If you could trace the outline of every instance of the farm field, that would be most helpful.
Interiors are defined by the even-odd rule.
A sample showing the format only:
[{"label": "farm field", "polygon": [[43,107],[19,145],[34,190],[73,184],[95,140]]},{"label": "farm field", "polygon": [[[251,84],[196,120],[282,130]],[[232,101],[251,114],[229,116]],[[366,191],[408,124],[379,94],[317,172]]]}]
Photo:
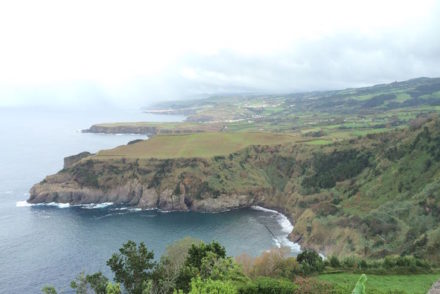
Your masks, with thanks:
[{"label": "farm field", "polygon": [[296,135],[255,132],[234,133],[220,132],[207,132],[205,133],[200,133],[184,135],[162,135],[156,136],[148,140],[137,143],[119,147],[109,150],[100,151],[96,156],[98,158],[103,158],[107,157],[112,158],[118,157],[131,158],[169,158],[192,157],[199,157],[206,158],[210,157],[230,154],[251,145],[272,145],[297,142],[300,137]]},{"label": "farm field", "polygon": [[[367,275],[366,289],[366,293],[377,294],[393,293],[410,294],[426,294],[434,282],[440,279],[440,273],[433,273],[433,274],[399,275]],[[319,275],[318,279],[324,281],[328,282],[336,286],[336,289],[350,293],[354,287],[360,276],[360,274],[346,273],[339,273],[337,274],[327,274]]]}]

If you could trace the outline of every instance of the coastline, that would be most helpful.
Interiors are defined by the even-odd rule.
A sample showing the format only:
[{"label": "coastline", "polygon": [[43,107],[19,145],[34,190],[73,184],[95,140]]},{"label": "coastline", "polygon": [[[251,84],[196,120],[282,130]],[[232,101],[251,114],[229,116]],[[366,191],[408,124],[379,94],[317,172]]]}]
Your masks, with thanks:
[{"label": "coastline", "polygon": [[[273,214],[276,218],[277,223],[279,224],[283,233],[282,235],[274,235],[270,229],[266,227],[269,230],[273,237],[272,239],[276,247],[280,248],[282,246],[290,248],[291,252],[295,256],[301,252],[301,248],[300,244],[294,242],[289,239],[289,235],[292,231],[294,227],[291,220],[285,215],[277,210],[267,208],[257,205],[253,205],[248,207],[240,207],[236,209],[248,208],[254,210],[260,211]],[[107,208],[115,204],[111,202],[98,203],[82,204],[76,204],[51,202],[47,203],[29,203],[25,200],[16,202],[16,207],[41,207],[45,206],[52,207],[56,207],[61,209],[77,207],[84,209],[98,209]],[[115,207],[114,210],[125,211],[125,210],[133,212],[148,211],[157,211],[161,213],[183,212],[179,210],[174,211],[162,210],[155,208],[144,209],[136,207]],[[232,211],[234,209],[230,209],[219,212],[212,212],[217,213]],[[202,213],[212,213],[210,212],[199,212]]]},{"label": "coastline", "polygon": [[278,224],[280,225],[284,234],[280,237],[274,236],[274,241],[277,247],[285,246],[290,248],[292,253],[295,255],[299,254],[301,251],[301,245],[290,240],[289,237],[290,233],[292,232],[294,227],[291,220],[285,215],[277,210],[271,209],[256,205],[249,207],[254,210],[262,211],[275,214],[277,219]]}]

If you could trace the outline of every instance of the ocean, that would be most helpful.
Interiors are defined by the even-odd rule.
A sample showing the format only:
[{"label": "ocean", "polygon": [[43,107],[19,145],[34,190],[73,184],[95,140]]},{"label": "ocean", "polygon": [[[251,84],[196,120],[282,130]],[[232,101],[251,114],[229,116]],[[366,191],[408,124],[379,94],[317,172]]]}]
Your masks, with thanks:
[{"label": "ocean", "polygon": [[40,293],[43,285],[54,285],[60,293],[71,293],[70,282],[81,272],[91,273],[101,271],[111,278],[111,274],[105,262],[126,240],[143,241],[155,254],[155,258],[159,258],[169,244],[188,235],[206,241],[217,240],[226,247],[228,255],[235,256],[245,252],[255,256],[272,247],[279,246],[291,246],[293,255],[298,252],[299,246],[291,242],[286,237],[293,227],[286,217],[273,211],[258,207],[213,214],[182,212],[141,211],[136,209],[121,208],[105,204],[81,206],[58,205],[28,205],[25,201],[29,196],[28,192],[32,185],[44,179],[46,175],[55,173],[62,168],[64,157],[84,151],[95,152],[102,149],[115,147],[146,136],[136,135],[112,135],[81,133],[81,129],[87,128],[94,123],[122,121],[182,121],[184,117],[176,116],[145,114],[138,110],[103,110],[95,111],[19,108],[0,108],[0,293]]}]

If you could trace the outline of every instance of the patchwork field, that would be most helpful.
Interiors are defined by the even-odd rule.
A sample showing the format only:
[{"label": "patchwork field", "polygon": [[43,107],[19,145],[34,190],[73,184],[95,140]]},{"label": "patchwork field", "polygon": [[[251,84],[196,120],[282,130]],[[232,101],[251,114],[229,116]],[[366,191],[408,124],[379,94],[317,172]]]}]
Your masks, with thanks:
[{"label": "patchwork field", "polygon": [[210,157],[230,154],[251,145],[273,145],[299,141],[300,135],[282,134],[255,132],[237,133],[215,132],[207,132],[205,133],[200,133],[184,135],[162,135],[156,136],[148,140],[137,143],[119,147],[109,150],[100,151],[96,156],[99,158],[113,158],[117,157],[132,158],[170,158],[193,157]]}]

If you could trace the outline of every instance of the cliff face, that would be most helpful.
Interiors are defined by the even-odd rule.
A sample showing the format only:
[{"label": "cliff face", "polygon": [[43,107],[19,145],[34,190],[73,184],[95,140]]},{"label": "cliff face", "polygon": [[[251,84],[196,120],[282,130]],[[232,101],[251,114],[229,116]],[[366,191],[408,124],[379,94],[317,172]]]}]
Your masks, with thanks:
[{"label": "cliff face", "polygon": [[114,126],[104,125],[92,125],[89,129],[83,130],[83,132],[88,133],[93,133],[116,134],[138,134],[150,136],[156,135],[158,131],[157,127],[151,126],[137,126],[133,125],[129,126],[123,125]]},{"label": "cliff face", "polygon": [[82,152],[78,154],[70,156],[64,158],[64,169],[70,168],[71,167],[76,163],[82,159],[92,155],[90,152]]},{"label": "cliff face", "polygon": [[158,208],[164,210],[185,210],[209,212],[259,205],[279,210],[292,219],[295,226],[290,238],[306,247],[312,247],[328,255],[356,255],[378,257],[390,254],[414,254],[440,261],[440,230],[437,225],[440,221],[440,120],[432,120],[412,129],[374,135],[326,146],[288,145],[266,146],[252,146],[226,156],[219,156],[208,159],[194,158],[162,159],[126,159],[122,158],[102,159],[92,156],[84,158],[56,174],[48,177],[31,189],[29,203],[66,202],[73,204],[111,202],[117,204],[145,208]]},{"label": "cliff face", "polygon": [[211,131],[221,131],[224,127],[224,125],[219,123],[201,124],[189,123],[182,123],[178,124],[172,123],[161,123],[156,125],[149,123],[144,123],[126,123],[104,124],[99,124],[93,125],[88,129],[83,130],[82,132],[89,133],[121,134],[139,134],[143,135],[152,136],[160,134],[164,135],[173,134],[190,134]]},{"label": "cliff face", "polygon": [[182,159],[170,160],[104,160],[100,161],[89,158],[79,162],[75,165],[71,166],[56,174],[48,177],[40,183],[33,186],[30,192],[31,196],[28,201],[32,203],[42,203],[55,202],[77,204],[83,204],[109,202],[116,204],[144,208],[155,208],[163,210],[214,212],[243,207],[248,207],[257,203],[259,198],[263,196],[267,191],[256,186],[234,191],[211,191],[209,187],[203,183],[205,175],[201,174],[196,175],[188,173],[189,167],[203,168],[210,164],[208,160],[196,159],[186,160]]}]

